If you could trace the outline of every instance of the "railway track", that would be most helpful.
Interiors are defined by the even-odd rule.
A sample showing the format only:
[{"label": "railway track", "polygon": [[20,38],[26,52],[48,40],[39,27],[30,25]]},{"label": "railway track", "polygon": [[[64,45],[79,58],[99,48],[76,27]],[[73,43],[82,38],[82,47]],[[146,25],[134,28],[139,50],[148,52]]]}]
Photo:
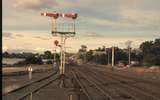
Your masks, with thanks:
[{"label": "railway track", "polygon": [[72,73],[74,78],[77,82],[80,87],[85,94],[89,100],[93,100],[91,96],[89,94],[86,88],[82,82],[81,82],[80,78],[77,73],[73,70],[70,72]]},{"label": "railway track", "polygon": [[[132,76],[126,76],[116,72],[112,71],[112,72],[108,70],[104,70],[104,68],[102,72],[106,72],[115,76],[117,76],[127,79],[132,80],[137,82],[141,82],[147,84],[153,85],[159,87],[160,89],[160,84],[159,86],[160,83],[156,82],[152,80],[148,80],[136,77]],[[95,65],[93,67],[96,71],[98,66],[96,65]]]},{"label": "railway track", "polygon": [[[159,86],[156,86],[155,90],[152,90],[153,84],[149,82],[141,80],[140,79],[136,80],[136,78],[132,78],[127,77],[107,71],[103,70],[98,70],[97,68],[93,68],[88,66],[82,66],[84,67],[79,67],[68,69],[68,72],[72,72],[70,73],[66,73],[66,77],[64,77],[65,81],[58,81],[61,82],[57,84],[67,84],[65,85],[64,86],[65,89],[70,88],[77,89],[77,91],[83,94],[85,94],[85,98],[87,98],[87,100],[160,100],[160,92],[157,90],[160,90]],[[3,95],[2,99],[5,100],[33,100],[29,98],[34,95],[42,89],[42,90],[47,88],[44,88],[57,80],[58,79],[62,79],[56,75],[57,71],[53,73],[40,79],[20,87]],[[81,98],[79,99],[75,99],[78,100],[85,100]],[[79,93],[75,94],[80,96]],[[59,85],[59,86],[63,88],[63,86]],[[70,85],[72,82],[73,86]],[[69,76],[70,77],[72,78],[70,80]],[[72,79],[73,80],[75,81],[73,83]],[[68,81],[67,79],[68,76]],[[46,96],[48,95],[47,93]]]},{"label": "railway track", "polygon": [[[81,74],[84,76],[93,83],[97,85],[96,86],[100,89],[101,89],[101,93],[106,94],[108,94],[106,96],[107,98],[105,99],[110,100],[126,100],[124,99],[131,100],[140,100],[138,98],[132,95],[127,92],[117,88],[108,86],[109,85],[105,84],[107,83],[101,80],[100,79],[98,76],[95,76],[89,73],[85,75],[81,70]],[[115,82],[111,82],[113,84],[117,84]]]},{"label": "railway track", "polygon": [[[122,83],[128,84],[133,86],[131,87],[134,87],[138,89],[140,89],[144,91],[148,91],[150,94],[154,95],[154,94],[158,96],[160,99],[160,91],[159,93],[160,89],[160,85],[158,83],[142,79],[136,78],[131,77],[122,75],[117,73],[113,72],[106,71],[106,72],[95,70],[98,72],[104,75],[105,77],[106,75],[111,77],[115,79],[113,80],[117,80],[121,82]],[[130,83],[132,84],[129,84]]]},{"label": "railway track", "polygon": [[[86,94],[89,100],[121,100],[120,98],[118,99],[114,98],[112,94],[111,96],[110,93],[104,89],[104,86],[102,84],[98,83],[87,76],[81,72],[77,70],[73,70],[72,72],[74,75],[75,77],[76,75],[75,79],[77,80],[78,84],[80,84],[81,87],[83,92]],[[80,80],[80,76],[84,78],[85,80],[85,81],[81,79]],[[87,83],[83,83],[85,82],[88,81],[88,85]],[[90,82],[90,86],[89,84]]]},{"label": "railway track", "polygon": [[27,97],[38,91],[46,86],[50,84],[56,80],[58,79],[57,72],[54,72],[49,75],[37,80],[25,85],[18,88],[3,95],[2,98],[4,100],[26,100]]},{"label": "railway track", "polygon": [[124,97],[127,93],[127,95],[130,95],[126,97],[128,97],[133,98],[137,100],[160,100],[160,96],[159,93],[160,95],[159,91],[154,91],[154,92],[150,90],[150,91],[146,89],[145,88],[145,87],[137,85],[133,85],[136,83],[135,80],[131,82],[131,78],[130,80],[126,79],[124,81],[124,76],[123,78],[115,75],[109,74],[104,73],[97,70],[85,69],[87,71],[82,70],[84,71],[81,70],[81,72],[88,73],[88,77],[90,75],[95,80],[99,82],[101,82],[105,81],[106,83],[106,85],[107,83],[109,87],[108,88],[112,86],[112,88],[117,87],[116,91],[121,91],[119,92],[125,94]]}]

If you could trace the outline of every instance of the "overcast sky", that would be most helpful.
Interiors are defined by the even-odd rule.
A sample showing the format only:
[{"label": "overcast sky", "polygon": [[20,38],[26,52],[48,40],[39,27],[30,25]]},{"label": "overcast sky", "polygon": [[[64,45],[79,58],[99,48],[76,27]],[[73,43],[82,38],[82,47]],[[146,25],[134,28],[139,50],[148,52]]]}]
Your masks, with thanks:
[{"label": "overcast sky", "polygon": [[148,40],[153,40],[156,38],[160,37],[160,0],[2,0],[3,4],[3,19],[2,23],[3,27],[3,50],[13,51],[17,52],[26,51],[42,52],[45,50],[53,50],[53,41],[58,38],[52,37],[51,32],[51,22],[50,18],[40,16],[41,12],[51,11],[64,12],[74,12],[78,13],[78,17],[76,21],[76,27],[77,33],[75,37],[67,40],[67,51],[72,52],[77,52],[81,44],[87,45],[89,49],[93,49],[103,45],[107,47],[118,46],[124,48],[125,46],[125,42],[129,40],[133,41],[132,46],[137,48],[141,42]]}]

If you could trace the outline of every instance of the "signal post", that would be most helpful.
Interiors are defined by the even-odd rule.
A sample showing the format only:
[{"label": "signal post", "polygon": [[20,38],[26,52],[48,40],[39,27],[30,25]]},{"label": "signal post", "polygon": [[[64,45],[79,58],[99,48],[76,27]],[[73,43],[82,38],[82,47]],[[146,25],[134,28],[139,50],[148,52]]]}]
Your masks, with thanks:
[{"label": "signal post", "polygon": [[[65,13],[49,12],[44,12],[46,13],[41,13],[42,17],[43,16],[51,17],[52,24],[52,28],[51,30],[52,36],[59,36],[61,39],[60,44],[59,46],[57,41],[55,41],[55,45],[60,47],[61,52],[60,53],[61,59],[59,69],[60,75],[64,75],[65,73],[65,43],[67,38],[75,36],[75,21],[78,15],[77,13]],[[72,20],[70,22],[72,23],[63,23],[61,24],[57,23],[57,19],[60,17],[64,18],[68,18]],[[67,24],[66,26],[64,25]]]}]

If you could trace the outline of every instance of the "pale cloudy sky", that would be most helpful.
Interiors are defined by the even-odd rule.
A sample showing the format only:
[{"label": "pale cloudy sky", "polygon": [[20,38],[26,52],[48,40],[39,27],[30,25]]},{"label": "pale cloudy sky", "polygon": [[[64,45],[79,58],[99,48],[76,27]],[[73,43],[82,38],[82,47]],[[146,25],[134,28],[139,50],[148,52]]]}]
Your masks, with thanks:
[{"label": "pale cloudy sky", "polygon": [[69,12],[77,12],[79,15],[77,19],[76,24],[77,33],[75,37],[67,40],[67,51],[72,52],[77,52],[81,44],[87,45],[89,49],[93,49],[103,45],[107,46],[105,47],[118,46],[124,48],[125,46],[125,42],[129,40],[133,41],[132,47],[137,47],[142,42],[148,40],[153,40],[156,38],[160,38],[160,0],[2,0],[3,4],[3,14],[2,18],[3,18],[2,22],[3,28],[3,50],[18,52],[27,51],[42,52],[45,50],[53,50],[53,41],[55,40],[50,33],[51,29],[51,21],[49,18],[40,16],[40,13],[46,11]]}]

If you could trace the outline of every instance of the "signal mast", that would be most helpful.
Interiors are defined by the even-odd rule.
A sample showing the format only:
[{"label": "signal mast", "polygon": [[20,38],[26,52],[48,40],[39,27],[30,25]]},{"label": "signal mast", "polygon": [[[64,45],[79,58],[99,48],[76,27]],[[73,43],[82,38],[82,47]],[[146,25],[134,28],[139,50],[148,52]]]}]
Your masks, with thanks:
[{"label": "signal mast", "polygon": [[[52,36],[59,36],[61,39],[60,44],[59,46],[57,41],[55,44],[55,45],[60,47],[61,51],[60,56],[61,59],[59,68],[60,74],[60,75],[64,75],[65,71],[65,43],[66,39],[70,37],[74,37],[76,33],[75,30],[75,21],[78,15],[77,13],[66,13],[50,12],[44,12],[40,14],[42,15],[40,16],[46,16],[51,18],[52,24],[51,30]],[[58,24],[57,21],[57,20],[59,17],[66,18],[68,18],[72,20],[71,23],[67,23],[67,22],[62,24]],[[64,25],[67,24],[66,26]]]}]

